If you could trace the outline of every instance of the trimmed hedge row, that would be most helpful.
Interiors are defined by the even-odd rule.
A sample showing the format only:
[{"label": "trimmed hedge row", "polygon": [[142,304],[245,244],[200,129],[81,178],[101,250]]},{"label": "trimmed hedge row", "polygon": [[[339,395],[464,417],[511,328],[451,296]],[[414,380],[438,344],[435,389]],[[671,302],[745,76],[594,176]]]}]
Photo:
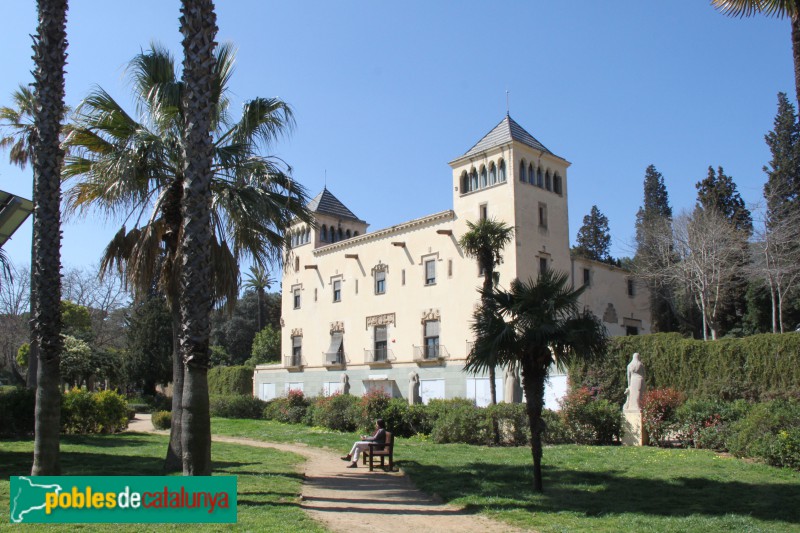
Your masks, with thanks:
[{"label": "trimmed hedge row", "polygon": [[570,383],[596,390],[599,396],[619,405],[623,404],[626,385],[626,367],[633,353],[638,352],[647,369],[647,385],[649,389],[670,387],[692,398],[722,398],[726,400],[745,399],[751,401],[763,401],[775,398],[800,397],[800,333],[764,334],[735,339],[720,339],[712,342],[682,338],[678,333],[617,337],[610,340],[607,357],[590,365],[578,364],[569,369]]},{"label": "trimmed hedge row", "polygon": [[209,395],[217,395],[221,396],[236,395],[241,395],[252,396],[253,392],[253,368],[246,366],[231,366],[229,367],[222,366],[210,368],[208,372],[208,381]]}]

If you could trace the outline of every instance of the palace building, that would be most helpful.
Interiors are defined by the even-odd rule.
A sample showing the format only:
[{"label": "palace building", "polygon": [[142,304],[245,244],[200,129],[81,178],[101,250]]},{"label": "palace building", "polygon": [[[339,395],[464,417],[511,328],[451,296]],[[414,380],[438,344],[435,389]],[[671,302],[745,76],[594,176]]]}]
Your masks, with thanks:
[{"label": "palace building", "polygon": [[[634,281],[626,270],[570,255],[568,216],[568,161],[554,154],[507,115],[499,124],[462,155],[451,161],[453,208],[376,231],[367,231],[367,225],[326,188],[308,204],[314,216],[314,225],[297,222],[291,229],[291,255],[285,266],[282,285],[282,361],[278,364],[256,366],[254,377],[254,395],[267,400],[299,388],[309,397],[340,392],[358,395],[377,388],[415,403],[437,398],[471,397],[479,406],[488,403],[489,385],[487,376],[467,374],[462,369],[475,337],[470,328],[483,280],[476,259],[467,257],[457,241],[467,230],[466,222],[491,217],[514,227],[514,239],[503,252],[503,263],[497,267],[499,285],[507,289],[511,280],[535,278],[543,268],[568,272],[574,285],[588,285],[581,303],[602,319],[611,336],[650,333],[649,297],[645,288]],[[521,401],[519,377],[497,369],[497,400]],[[548,407],[566,391],[566,377],[553,370],[547,395]]]}]

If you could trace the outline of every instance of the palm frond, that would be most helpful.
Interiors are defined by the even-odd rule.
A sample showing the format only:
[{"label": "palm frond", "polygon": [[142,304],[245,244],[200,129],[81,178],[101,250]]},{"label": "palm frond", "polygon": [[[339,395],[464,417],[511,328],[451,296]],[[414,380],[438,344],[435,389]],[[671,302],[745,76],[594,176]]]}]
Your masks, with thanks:
[{"label": "palm frond", "polygon": [[767,16],[774,16],[780,18],[787,17],[793,17],[797,15],[797,5],[795,0],[711,0],[711,5],[721,12],[726,15],[740,17],[749,17],[758,14],[763,14]]}]

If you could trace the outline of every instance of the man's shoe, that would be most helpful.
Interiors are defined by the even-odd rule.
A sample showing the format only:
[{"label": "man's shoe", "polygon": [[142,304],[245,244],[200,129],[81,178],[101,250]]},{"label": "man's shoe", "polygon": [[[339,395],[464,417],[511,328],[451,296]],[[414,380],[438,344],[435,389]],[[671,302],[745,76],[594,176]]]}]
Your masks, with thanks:
[{"label": "man's shoe", "polygon": [[349,466],[348,464],[347,468],[357,468],[357,462],[354,461]]},{"label": "man's shoe", "polygon": [[351,461],[351,455],[350,454],[340,457],[341,460],[346,461]]}]

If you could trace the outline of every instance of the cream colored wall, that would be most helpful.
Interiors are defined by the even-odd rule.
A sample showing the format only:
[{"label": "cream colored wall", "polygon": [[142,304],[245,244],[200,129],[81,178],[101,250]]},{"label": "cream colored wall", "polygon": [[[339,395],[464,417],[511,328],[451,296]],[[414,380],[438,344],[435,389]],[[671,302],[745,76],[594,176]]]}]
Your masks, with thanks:
[{"label": "cream colored wall", "polygon": [[[610,319],[612,315],[616,315],[616,320],[603,322],[611,336],[626,335],[625,319],[629,319],[632,325],[636,320],[642,321],[639,334],[651,333],[649,301],[649,294],[646,287],[641,282],[634,280],[634,296],[630,297],[627,293],[627,282],[630,277],[630,273],[620,268],[579,257],[573,258],[572,273],[573,285],[577,287],[583,284],[583,269],[587,268],[590,272],[590,284],[581,297],[581,303],[601,319]],[[614,313],[607,313],[609,303],[613,305]]]},{"label": "cream colored wall", "polygon": [[[397,363],[414,362],[414,347],[423,345],[423,315],[432,311],[440,316],[440,345],[446,348],[452,360],[466,358],[466,341],[472,338],[469,326],[480,282],[475,261],[464,258],[456,241],[456,235],[439,234],[438,230],[453,231],[456,221],[452,210],[383,230],[313,250],[308,244],[294,249],[300,269],[287,263],[282,285],[282,349],[284,358],[291,354],[292,331],[301,329],[303,333],[303,356],[306,369],[324,368],[324,352],[329,348],[331,324],[341,321],[344,329],[344,346],[348,369],[365,365],[365,350],[374,349],[373,329],[366,326],[367,317],[394,313],[395,321],[388,329],[388,348],[392,351]],[[379,262],[388,266],[385,294],[375,295],[372,270]],[[425,286],[423,260],[434,257],[437,261],[436,285]],[[335,278],[342,281],[341,302],[333,302],[332,282]],[[301,309],[293,309],[292,289],[302,286]],[[392,242],[404,242],[405,247],[393,246]],[[452,260],[452,275],[448,275],[448,265]],[[405,270],[405,285],[401,282]]]}]

